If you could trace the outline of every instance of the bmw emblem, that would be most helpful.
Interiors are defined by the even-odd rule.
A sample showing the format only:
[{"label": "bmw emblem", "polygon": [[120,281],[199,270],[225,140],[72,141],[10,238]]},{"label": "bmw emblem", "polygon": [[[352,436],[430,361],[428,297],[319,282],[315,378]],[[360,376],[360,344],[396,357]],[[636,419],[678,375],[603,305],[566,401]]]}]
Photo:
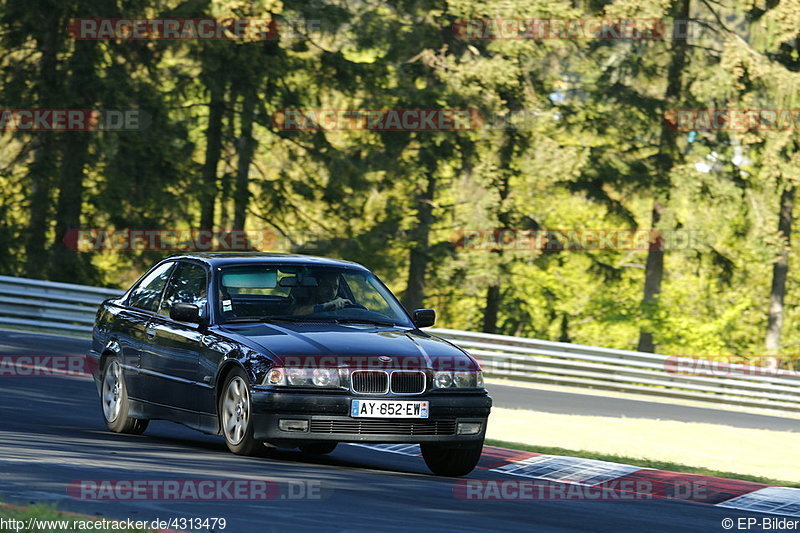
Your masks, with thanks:
[{"label": "bmw emblem", "polygon": [[383,355],[382,355],[378,357],[381,362],[390,362],[392,361],[391,357]]}]

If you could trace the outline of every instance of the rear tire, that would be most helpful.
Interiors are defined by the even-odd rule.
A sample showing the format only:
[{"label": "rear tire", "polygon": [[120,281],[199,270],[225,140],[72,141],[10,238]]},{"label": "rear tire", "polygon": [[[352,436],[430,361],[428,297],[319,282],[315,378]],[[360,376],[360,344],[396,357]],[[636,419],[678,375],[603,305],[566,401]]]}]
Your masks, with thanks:
[{"label": "rear tire", "polygon": [[429,469],[438,476],[457,477],[469,474],[476,466],[481,456],[483,445],[483,439],[479,443],[459,446],[435,443],[421,443],[420,446],[423,458]]},{"label": "rear tire", "polygon": [[129,414],[129,408],[130,404],[120,361],[118,357],[109,357],[105,362],[102,375],[100,396],[101,402],[101,408],[107,427],[113,432],[138,435],[145,432],[150,420],[133,418]]},{"label": "rear tire", "polygon": [[252,456],[263,455],[266,450],[264,443],[253,438],[252,406],[249,392],[248,379],[244,372],[237,367],[229,373],[218,402],[218,411],[221,428],[226,444],[230,451],[237,455]]},{"label": "rear tire", "polygon": [[299,449],[304,453],[308,454],[321,455],[332,453],[336,448],[339,442],[320,441],[322,442],[310,442],[299,445]]}]

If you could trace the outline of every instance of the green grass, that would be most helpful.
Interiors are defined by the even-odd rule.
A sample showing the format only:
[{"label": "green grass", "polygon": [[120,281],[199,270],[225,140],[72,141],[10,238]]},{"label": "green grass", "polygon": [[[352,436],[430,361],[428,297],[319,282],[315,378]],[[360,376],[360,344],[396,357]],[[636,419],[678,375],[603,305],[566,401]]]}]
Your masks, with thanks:
[{"label": "green grass", "polygon": [[637,458],[578,450],[573,450],[555,447],[550,447],[488,439],[484,443],[488,445],[553,455],[560,455],[592,459],[626,464],[662,470],[742,480],[772,485],[800,488],[800,483],[791,482],[762,477],[715,470],[684,465],[672,462],[659,461],[642,458]]},{"label": "green grass", "polygon": [[[59,511],[52,505],[39,504],[26,507],[7,506],[1,503],[0,504],[0,533],[85,533],[91,529],[80,528],[80,524],[74,522],[89,521],[96,522],[101,521],[104,517],[87,516]],[[67,527],[62,527],[58,524],[49,524],[53,527],[46,527],[46,524],[39,524],[31,529],[27,529],[28,521],[31,517],[41,521],[68,521]],[[151,533],[149,529],[115,529],[109,527],[92,529],[90,531],[119,533],[121,531],[128,531],[134,533]],[[16,528],[12,528],[9,519],[23,522]]]}]

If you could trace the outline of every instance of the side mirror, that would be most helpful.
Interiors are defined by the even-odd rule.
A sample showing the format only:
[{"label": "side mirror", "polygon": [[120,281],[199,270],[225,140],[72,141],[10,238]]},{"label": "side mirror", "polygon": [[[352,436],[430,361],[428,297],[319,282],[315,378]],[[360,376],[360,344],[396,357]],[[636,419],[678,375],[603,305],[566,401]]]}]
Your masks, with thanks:
[{"label": "side mirror", "polygon": [[197,305],[184,303],[173,303],[170,308],[170,318],[175,321],[201,324],[202,320],[200,314],[200,310]]},{"label": "side mirror", "polygon": [[413,313],[413,322],[418,328],[429,327],[434,325],[435,321],[435,310],[431,309],[416,309]]}]

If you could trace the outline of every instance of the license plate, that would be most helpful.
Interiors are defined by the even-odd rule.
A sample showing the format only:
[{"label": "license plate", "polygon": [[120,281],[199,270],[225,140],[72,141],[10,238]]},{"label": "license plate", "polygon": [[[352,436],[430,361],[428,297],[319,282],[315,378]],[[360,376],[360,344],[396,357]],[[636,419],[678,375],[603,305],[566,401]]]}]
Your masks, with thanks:
[{"label": "license plate", "polygon": [[429,414],[429,401],[387,400],[367,400],[353,399],[351,405],[351,417],[358,417],[381,418],[428,418]]}]

